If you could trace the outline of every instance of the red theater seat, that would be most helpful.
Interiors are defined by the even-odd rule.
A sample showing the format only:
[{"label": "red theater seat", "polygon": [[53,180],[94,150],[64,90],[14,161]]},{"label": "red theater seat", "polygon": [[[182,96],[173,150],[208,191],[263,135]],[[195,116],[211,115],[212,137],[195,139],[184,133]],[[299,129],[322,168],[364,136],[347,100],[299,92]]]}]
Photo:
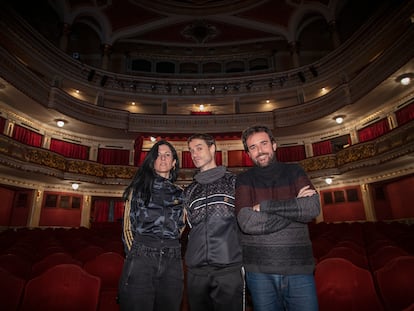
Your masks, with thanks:
[{"label": "red theater seat", "polygon": [[117,253],[113,252],[107,252],[99,255],[85,263],[84,266],[85,271],[100,278],[101,280],[101,287],[100,298],[99,311],[106,311],[119,310],[119,306],[116,300],[118,292],[118,284],[119,280],[122,270],[124,262],[124,257]]},{"label": "red theater seat", "polygon": [[315,278],[319,303],[319,311],[382,311],[384,309],[376,292],[371,274],[368,270],[363,269],[356,266],[347,260],[342,258],[331,258],[321,261],[316,265]]},{"label": "red theater seat", "polygon": [[14,310],[18,310],[23,292],[26,282],[25,280],[18,277],[3,269],[0,269],[0,299],[1,303],[0,303],[2,310],[8,310],[12,311]]},{"label": "red theater seat", "polygon": [[71,264],[63,264],[55,266],[39,276],[32,279],[27,282],[20,311],[96,311],[98,305],[100,286],[101,282],[99,278],[88,273],[79,266]]},{"label": "red theater seat", "polygon": [[342,258],[347,260],[359,267],[365,269],[369,269],[367,256],[359,253],[353,249],[348,247],[333,247],[327,254],[321,258],[320,257],[320,261],[322,261],[329,258]]},{"label": "red theater seat", "polygon": [[48,270],[50,268],[60,264],[75,264],[79,266],[83,266],[81,262],[73,258],[70,254],[61,252],[62,253],[54,253],[47,256],[41,260],[33,264],[32,269],[32,278],[41,274]]},{"label": "red theater seat", "polygon": [[411,306],[414,302],[414,256],[401,256],[393,259],[385,266],[377,270],[374,275],[382,298],[388,310],[402,310]]}]

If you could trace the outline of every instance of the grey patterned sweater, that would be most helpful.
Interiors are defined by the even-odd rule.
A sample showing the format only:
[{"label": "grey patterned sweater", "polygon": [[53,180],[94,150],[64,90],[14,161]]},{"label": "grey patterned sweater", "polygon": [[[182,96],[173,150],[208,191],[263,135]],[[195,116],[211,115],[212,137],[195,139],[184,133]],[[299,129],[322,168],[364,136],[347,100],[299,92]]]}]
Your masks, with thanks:
[{"label": "grey patterned sweater", "polygon": [[[306,185],[312,185],[305,172],[299,165],[275,162],[266,168],[254,167],[245,172],[238,175],[236,185],[236,211],[239,225],[241,229],[241,241],[243,252],[243,261],[246,271],[287,275],[294,274],[312,274],[314,269],[314,261],[307,223],[316,217],[320,211],[320,203],[318,194],[309,197],[297,198],[298,191]],[[253,211],[252,207],[260,202],[260,212]]]}]

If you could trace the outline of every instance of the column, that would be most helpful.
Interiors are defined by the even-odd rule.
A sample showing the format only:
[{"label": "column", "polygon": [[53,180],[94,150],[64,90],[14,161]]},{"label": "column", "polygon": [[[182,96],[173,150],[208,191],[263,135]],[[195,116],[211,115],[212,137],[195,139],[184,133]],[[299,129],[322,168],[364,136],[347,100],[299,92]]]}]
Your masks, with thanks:
[{"label": "column", "polygon": [[292,60],[292,63],[294,68],[298,68],[300,66],[299,59],[299,42],[295,41],[293,41],[288,43]]},{"label": "column", "polygon": [[46,134],[45,134],[43,138],[42,144],[42,148],[49,150],[50,148],[51,136]]},{"label": "column", "polygon": [[234,113],[239,114],[240,112],[240,102],[239,98],[234,98],[233,103],[234,109]]},{"label": "column", "polygon": [[69,38],[70,30],[71,32],[71,27],[69,24],[65,23],[63,25],[62,33],[60,37],[60,39],[59,46],[62,51],[66,52],[68,47]]},{"label": "column", "polygon": [[393,111],[391,114],[387,116],[387,119],[390,130],[391,130],[397,127],[398,125],[398,124],[395,113]]},{"label": "column", "polygon": [[313,157],[313,150],[312,143],[306,142],[305,142],[305,150],[306,158],[308,158]]},{"label": "column", "polygon": [[111,50],[111,45],[107,44],[104,44],[102,48],[102,66],[101,64],[102,69],[107,70],[108,70],[109,66],[109,61]]},{"label": "column", "polygon": [[39,227],[41,210],[42,206],[43,198],[44,194],[44,190],[39,189],[35,189],[33,192],[33,196],[31,210],[29,215],[28,222],[27,224],[29,228],[38,227]]},{"label": "column", "polygon": [[359,143],[359,139],[356,129],[352,129],[350,132],[351,144],[354,145],[358,143]]},{"label": "column", "polygon": [[83,227],[90,228],[90,224],[91,208],[91,196],[89,195],[84,195],[83,198],[83,202],[82,206],[81,217],[80,226]]},{"label": "column", "polygon": [[168,101],[167,99],[163,99],[161,106],[162,110],[162,114],[164,114],[164,115],[168,113]]},{"label": "column", "polygon": [[98,156],[98,151],[99,145],[97,144],[95,144],[90,146],[89,159],[91,161],[97,162]]},{"label": "column", "polygon": [[225,150],[222,149],[221,151],[222,155],[222,165],[227,167],[228,165],[228,151],[227,149]]},{"label": "column", "polygon": [[372,221],[372,222],[376,221],[376,215],[375,210],[373,205],[372,194],[372,187],[368,184],[363,184],[359,187],[361,188],[362,197],[362,201],[363,203],[367,221]]},{"label": "column", "polygon": [[329,25],[329,29],[331,36],[332,42],[335,49],[339,47],[341,43],[339,36],[339,34],[336,26],[336,22],[333,20],[329,22],[328,27]]},{"label": "column", "polygon": [[96,106],[103,107],[104,107],[104,93],[102,92],[97,92],[95,99],[94,105],[95,104]]}]

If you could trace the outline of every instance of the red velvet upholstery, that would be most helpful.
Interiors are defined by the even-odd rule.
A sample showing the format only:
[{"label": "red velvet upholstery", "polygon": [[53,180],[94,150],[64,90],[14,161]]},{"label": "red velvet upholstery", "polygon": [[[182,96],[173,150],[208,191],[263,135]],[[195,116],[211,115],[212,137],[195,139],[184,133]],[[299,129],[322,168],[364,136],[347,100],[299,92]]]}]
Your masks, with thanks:
[{"label": "red velvet upholstery", "polygon": [[73,256],[75,259],[79,260],[83,263],[85,263],[90,260],[96,257],[96,256],[105,252],[103,248],[99,246],[93,245],[87,245],[89,246],[85,246],[77,251]]},{"label": "red velvet upholstery", "polygon": [[375,253],[369,256],[369,259],[372,271],[375,271],[383,267],[394,258],[402,256],[408,256],[409,254],[404,250],[396,246],[386,246],[379,248]]},{"label": "red velvet upholstery", "polygon": [[13,254],[2,254],[4,255],[0,255],[0,268],[2,268],[16,276],[21,278],[26,279],[30,278],[31,274],[32,264],[30,261],[24,259],[17,255]]},{"label": "red velvet upholstery", "polygon": [[54,253],[47,256],[41,260],[33,264],[32,269],[32,278],[37,276],[48,270],[50,268],[59,264],[75,264],[81,266],[83,266],[81,262],[73,258],[70,254],[61,252],[59,253]]},{"label": "red velvet upholstery", "polygon": [[83,270],[81,266],[70,264],[62,264],[51,268],[39,276],[32,279],[27,282],[22,304],[21,311],[55,311],[96,311],[98,305],[100,286],[101,282],[99,278],[90,274]]},{"label": "red velvet upholstery", "polygon": [[23,292],[26,282],[26,280],[20,278],[3,269],[0,269],[0,305],[2,310],[8,310],[12,311],[14,310],[18,310]]},{"label": "red velvet upholstery", "polygon": [[393,259],[385,266],[377,270],[374,275],[383,300],[388,310],[402,310],[409,307],[410,305],[414,304],[414,256],[401,256]]},{"label": "red velvet upholstery", "polygon": [[118,287],[119,278],[121,274],[124,262],[124,257],[117,253],[113,252],[105,252],[88,261],[84,265],[84,270],[93,275],[100,277],[101,281],[101,289],[119,288]]},{"label": "red velvet upholstery", "polygon": [[353,249],[348,247],[334,247],[324,256],[320,258],[320,262],[328,258],[342,258],[347,260],[359,267],[365,269],[369,269],[367,256],[359,253]]},{"label": "red velvet upholstery", "polygon": [[380,311],[384,310],[379,298],[376,292],[371,274],[368,270],[363,269],[356,266],[347,260],[342,258],[329,258],[320,262],[316,265],[315,278],[319,303],[319,311]]},{"label": "red velvet upholstery", "polygon": [[118,292],[118,284],[119,280],[122,270],[124,262],[124,257],[117,253],[113,252],[107,252],[101,254],[90,260],[84,264],[84,269],[91,274],[97,276],[101,279],[101,288],[99,310],[102,311],[113,311],[119,310],[119,306],[117,303],[116,299]]}]

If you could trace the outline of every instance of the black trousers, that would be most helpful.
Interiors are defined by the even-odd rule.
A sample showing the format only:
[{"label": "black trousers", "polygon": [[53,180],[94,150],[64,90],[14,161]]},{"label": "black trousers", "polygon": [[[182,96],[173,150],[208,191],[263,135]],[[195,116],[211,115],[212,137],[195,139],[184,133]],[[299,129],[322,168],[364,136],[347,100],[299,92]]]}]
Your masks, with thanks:
[{"label": "black trousers", "polygon": [[191,311],[240,311],[244,310],[244,279],[241,265],[225,267],[213,267],[189,268],[187,272],[187,288],[189,305]]},{"label": "black trousers", "polygon": [[121,311],[179,311],[183,293],[183,267],[181,257],[181,248],[153,248],[145,246],[140,246],[132,250],[127,256],[120,279],[118,296]]}]

